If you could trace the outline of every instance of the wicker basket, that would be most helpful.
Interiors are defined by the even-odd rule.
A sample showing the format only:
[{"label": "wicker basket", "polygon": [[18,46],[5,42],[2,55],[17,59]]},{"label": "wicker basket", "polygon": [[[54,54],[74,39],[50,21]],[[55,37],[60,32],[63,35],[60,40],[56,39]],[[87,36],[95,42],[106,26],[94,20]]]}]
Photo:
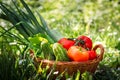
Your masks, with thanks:
[{"label": "wicker basket", "polygon": [[99,63],[103,58],[104,50],[103,46],[100,44],[97,45],[92,49],[95,50],[98,48],[100,48],[100,54],[98,54],[97,58],[93,60],[91,60],[84,62],[78,62],[70,61],[72,62],[59,61],[55,62],[57,61],[46,60],[42,60],[38,58],[35,58],[35,61],[37,64],[42,62],[42,68],[45,68],[47,66],[51,67],[47,70],[50,71],[51,70],[54,64],[55,64],[56,68],[55,66],[55,71],[58,71],[60,73],[66,70],[66,72],[70,75],[74,74],[75,73],[79,70],[81,74],[86,71],[93,73],[94,73],[97,68],[97,67]]}]

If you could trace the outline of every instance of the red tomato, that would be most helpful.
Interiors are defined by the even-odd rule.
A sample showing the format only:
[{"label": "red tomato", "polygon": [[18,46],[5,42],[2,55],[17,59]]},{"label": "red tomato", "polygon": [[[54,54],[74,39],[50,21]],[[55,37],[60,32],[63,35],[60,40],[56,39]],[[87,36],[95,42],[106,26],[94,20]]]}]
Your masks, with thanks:
[{"label": "red tomato", "polygon": [[83,36],[79,36],[76,40],[76,43],[80,46],[88,50],[91,50],[92,48],[92,41],[89,37],[82,35]]},{"label": "red tomato", "polygon": [[93,60],[93,59],[97,58],[97,56],[96,51],[92,50],[91,51],[87,51],[89,54],[89,60]]},{"label": "red tomato", "polygon": [[67,54],[70,59],[74,61],[81,62],[89,60],[89,55],[87,51],[85,51],[87,50],[79,46],[73,46],[68,49]]},{"label": "red tomato", "polygon": [[76,41],[65,38],[63,38],[59,40],[58,43],[60,43],[64,48],[68,50],[68,49],[76,43],[74,42]]}]

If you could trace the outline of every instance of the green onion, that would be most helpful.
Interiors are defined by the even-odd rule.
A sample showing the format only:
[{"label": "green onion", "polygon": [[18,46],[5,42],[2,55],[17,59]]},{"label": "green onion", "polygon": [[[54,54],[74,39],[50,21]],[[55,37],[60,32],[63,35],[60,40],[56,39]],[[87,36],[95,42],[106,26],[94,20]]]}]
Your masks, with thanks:
[{"label": "green onion", "polygon": [[13,8],[9,5],[5,5],[4,3],[0,2],[0,9],[2,10],[2,14],[0,15],[0,19],[1,18],[10,22],[14,25],[21,35],[23,35],[25,39],[29,39],[27,38],[33,36],[36,34],[40,33],[45,35],[50,39],[51,43],[56,42],[58,40],[56,36],[57,35],[54,35],[48,27],[47,24],[41,15],[37,12],[37,16],[38,15],[41,22],[41,23],[37,20],[35,16],[28,6],[24,1],[25,0],[20,0],[20,1],[24,7],[26,11],[26,12],[19,8],[13,0],[12,1],[15,7],[15,9]]}]

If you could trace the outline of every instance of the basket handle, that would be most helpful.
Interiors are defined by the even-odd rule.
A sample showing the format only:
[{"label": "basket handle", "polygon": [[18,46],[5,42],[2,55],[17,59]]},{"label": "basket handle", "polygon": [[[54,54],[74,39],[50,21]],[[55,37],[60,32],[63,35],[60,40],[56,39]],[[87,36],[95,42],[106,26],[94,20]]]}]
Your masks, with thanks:
[{"label": "basket handle", "polygon": [[101,61],[103,59],[104,51],[104,47],[100,44],[98,44],[94,46],[93,50],[96,51],[98,47],[99,49],[100,47],[100,55],[98,57]]}]

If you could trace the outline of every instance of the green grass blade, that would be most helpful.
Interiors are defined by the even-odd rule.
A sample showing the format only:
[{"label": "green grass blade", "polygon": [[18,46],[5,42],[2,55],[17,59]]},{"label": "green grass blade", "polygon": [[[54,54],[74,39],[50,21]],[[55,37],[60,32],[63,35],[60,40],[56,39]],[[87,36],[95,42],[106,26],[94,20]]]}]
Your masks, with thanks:
[{"label": "green grass blade", "polygon": [[2,10],[8,17],[9,18],[11,19],[10,22],[15,23],[17,23],[15,19],[15,16],[10,14],[15,14],[13,13],[8,9],[1,3],[0,2],[0,7]]},{"label": "green grass blade", "polygon": [[43,27],[46,27],[44,28],[47,32],[48,29],[49,31],[49,29],[46,22],[42,16],[37,12],[38,15],[40,20]]},{"label": "green grass blade", "polygon": [[34,26],[33,25],[32,23],[31,25],[32,22],[29,15],[28,15],[20,9],[17,7],[16,3],[12,0],[13,3],[17,10],[20,16],[21,14],[22,18],[22,22],[23,20],[25,25],[28,29],[29,27],[30,32],[31,30],[32,35],[37,34],[38,33],[38,29]]},{"label": "green grass blade", "polygon": [[23,28],[21,24],[21,27],[17,27],[18,25],[15,24],[18,24],[16,23],[20,24],[18,23],[20,21],[17,19],[20,19],[16,16],[18,15],[14,13],[8,9],[1,3],[0,5],[2,5],[0,7],[2,10],[8,17],[14,26],[15,26],[16,25],[16,26],[16,28],[17,28],[20,33],[26,38],[30,35],[26,32],[28,31],[25,31],[24,26]]},{"label": "green grass blade", "polygon": [[[28,44],[25,38],[24,40],[21,36],[17,35],[14,34],[9,31],[5,30],[3,31],[7,31],[6,32],[5,34],[1,36],[0,34],[0,38],[1,37],[6,35],[13,38],[14,40],[14,38],[20,41],[19,45],[20,44],[24,45]],[[1,31],[1,33],[2,33],[2,32]]]},{"label": "green grass blade", "polygon": [[27,5],[24,1],[25,0],[20,0],[23,5],[27,11],[30,16],[31,19],[34,23],[40,32],[44,33],[44,30],[38,28],[42,27],[41,26],[34,15],[33,14],[29,7]]}]

